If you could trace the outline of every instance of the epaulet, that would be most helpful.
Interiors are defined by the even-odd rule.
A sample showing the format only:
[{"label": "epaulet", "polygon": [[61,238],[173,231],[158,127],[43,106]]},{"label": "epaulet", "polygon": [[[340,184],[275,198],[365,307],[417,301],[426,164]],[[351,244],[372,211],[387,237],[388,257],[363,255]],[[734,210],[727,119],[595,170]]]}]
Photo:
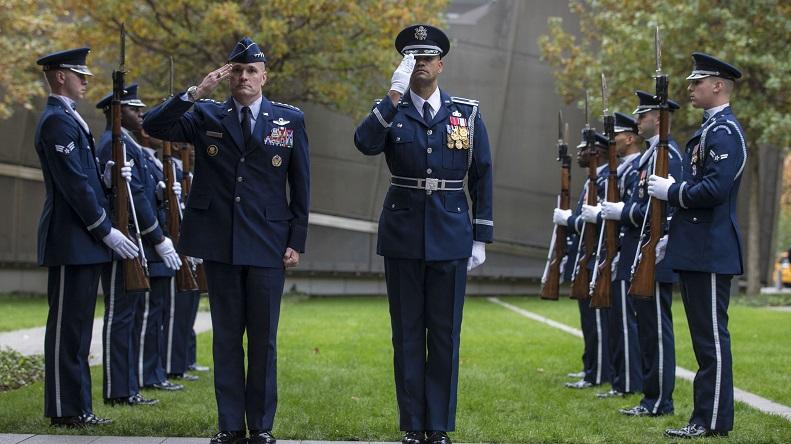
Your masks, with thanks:
[{"label": "epaulet", "polygon": [[301,110],[297,107],[289,104],[273,101],[271,101],[272,104],[278,106],[291,109],[297,111],[301,112]]},{"label": "epaulet", "polygon": [[473,106],[477,106],[479,105],[479,101],[477,100],[459,97],[451,97],[452,101],[455,103],[468,105]]},{"label": "epaulet", "polygon": [[380,104],[382,101],[382,99],[380,98],[373,100],[375,106]]}]

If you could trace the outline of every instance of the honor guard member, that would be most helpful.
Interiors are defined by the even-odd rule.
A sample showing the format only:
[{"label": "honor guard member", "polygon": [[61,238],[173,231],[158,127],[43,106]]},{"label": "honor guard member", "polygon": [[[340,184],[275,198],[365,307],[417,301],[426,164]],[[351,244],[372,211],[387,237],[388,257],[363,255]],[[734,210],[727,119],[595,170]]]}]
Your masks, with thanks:
[{"label": "honor guard member", "polygon": [[[639,345],[637,321],[632,299],[627,297],[627,292],[630,285],[630,270],[632,261],[628,258],[631,248],[633,253],[634,246],[625,239],[627,228],[623,223],[619,225],[619,250],[613,264],[612,304],[609,315],[609,337],[610,353],[613,365],[612,388],[607,392],[596,394],[600,398],[625,396],[642,390],[643,371]],[[636,166],[644,146],[644,139],[638,133],[637,122],[631,116],[618,112],[614,112],[614,129],[617,154],[620,161],[617,170],[617,179],[620,201],[616,202],[603,201],[601,205],[601,218],[609,220],[614,220],[620,223],[622,210],[635,191],[638,180],[638,172]]]},{"label": "honor guard member", "polygon": [[[582,377],[577,381],[565,383],[566,388],[583,389],[611,382],[612,366],[609,349],[609,311],[605,309],[595,309],[590,307],[590,298],[578,299],[578,303],[584,346],[582,358],[583,362]],[[598,201],[605,199],[605,185],[609,169],[606,154],[609,144],[607,138],[591,129],[583,129],[582,141],[577,147],[577,162],[580,167],[587,169],[591,160],[591,154],[586,148],[586,131],[594,131],[594,147],[598,150],[597,183]],[[553,223],[567,226],[575,233],[577,242],[575,254],[567,266],[572,268],[572,276],[581,252],[584,248],[580,241],[583,234],[586,221],[583,217],[583,211],[587,200],[588,180],[586,180],[574,211],[556,208],[553,213]],[[588,265],[589,270],[593,270],[596,261],[595,252]],[[597,214],[591,213],[591,220],[597,221]],[[580,376],[572,373],[570,377]]]},{"label": "honor guard member", "polygon": [[[654,299],[629,298],[636,314],[641,357],[644,364],[643,375],[643,397],[637,406],[618,410],[628,416],[658,416],[672,414],[674,410],[673,397],[675,382],[675,346],[671,307],[673,286],[678,277],[662,258],[664,251],[660,246],[655,270],[656,290]],[[614,216],[620,215],[622,238],[621,260],[618,268],[619,279],[631,279],[631,270],[641,243],[641,230],[648,234],[649,227],[643,223],[649,207],[648,178],[653,172],[659,138],[659,100],[652,94],[639,90],[635,92],[640,102],[635,110],[639,134],[649,143],[648,149],[631,163],[639,178],[630,199],[625,199],[622,207],[603,210]],[[681,177],[681,158],[676,141],[668,133],[668,174],[673,177]],[[672,114],[680,105],[668,99],[668,111]],[[669,220],[675,209],[668,206],[664,212]]]},{"label": "honor guard member", "polygon": [[[157,400],[147,400],[138,392],[144,380],[138,378],[136,370],[138,360],[135,346],[134,323],[139,302],[146,292],[126,292],[123,262],[116,257],[110,266],[106,267],[102,274],[102,285],[104,290],[105,304],[103,335],[103,372],[104,378],[103,395],[106,403],[112,405],[146,405],[155,404]],[[141,126],[140,110],[145,106],[138,96],[138,84],[133,84],[126,87],[121,99],[121,132],[126,154],[126,161],[130,163],[132,175],[129,185],[134,209],[144,246],[144,254],[148,267],[149,277],[153,278],[162,271],[172,274],[172,269],[179,261],[170,239],[165,236],[157,218],[156,201],[152,201],[155,185],[139,146],[130,132]],[[112,114],[111,107],[113,96],[111,92],[96,104],[96,108],[103,110],[106,118],[106,129],[99,141],[97,153],[101,164],[107,164],[113,158],[112,135]],[[111,207],[116,204],[110,201]]]},{"label": "honor guard member", "polygon": [[[227,64],[208,74],[202,82],[147,113],[143,126],[149,134],[160,139],[194,144],[196,153],[195,175],[181,229],[179,249],[182,254],[203,259],[208,280],[213,332],[214,379],[220,432],[212,439],[212,443],[236,443],[245,440],[245,424],[250,433],[248,443],[275,443],[271,434],[276,406],[276,335],[286,267],[297,266],[306,241],[309,201],[309,153],[303,113],[293,106],[270,101],[261,94],[267,78],[264,54],[252,40],[244,37],[231,51]],[[223,102],[200,99],[210,94],[225,78],[229,78],[232,97]],[[246,329],[248,345],[248,370],[245,378],[243,338]]]},{"label": "honor guard member", "polygon": [[[384,154],[392,176],[379,222],[377,253],[384,256],[385,274],[390,308],[396,390],[403,443],[451,443],[447,432],[455,430],[460,333],[467,272],[485,261],[485,244],[492,241],[492,170],[488,136],[476,101],[451,97],[438,87],[437,79],[443,68],[443,58],[451,45],[443,31],[428,25],[413,25],[402,30],[395,39],[396,50],[405,57],[393,74],[390,90],[356,129],[354,141],[359,151],[366,155]],[[472,204],[472,222],[468,212],[468,201],[463,188],[465,177]]]},{"label": "honor guard member", "polygon": [[743,129],[732,112],[729,102],[737,79],[741,77],[741,72],[732,65],[708,55],[696,52],[692,54],[695,68],[688,77],[690,97],[693,107],[705,109],[702,125],[687,143],[683,166],[683,175],[679,179],[650,176],[648,190],[651,196],[667,201],[678,209],[670,223],[666,257],[667,265],[679,273],[681,290],[694,350],[699,368],[694,381],[694,408],[688,424],[682,428],[665,430],[666,436],[686,438],[715,435],[724,436],[733,428],[734,410],[732,360],[727,312],[732,277],[743,273],[740,231],[736,221],[737,196],[747,157],[746,145]]},{"label": "honor guard member", "polygon": [[[40,161],[46,189],[46,198],[38,229],[38,264],[48,267],[48,299],[49,309],[45,335],[45,389],[44,412],[54,426],[78,427],[107,424],[112,420],[95,417],[92,410],[89,355],[98,284],[103,267],[111,262],[111,249],[124,259],[131,259],[139,254],[134,243],[111,225],[105,185],[109,185],[112,167],[100,173],[94,150],[94,140],[88,126],[76,110],[76,102],[83,98],[88,84],[87,77],[92,75],[86,65],[88,47],[47,54],[36,62],[43,67],[51,93],[36,129],[35,146]],[[121,167],[124,178],[130,175],[129,167]]]}]

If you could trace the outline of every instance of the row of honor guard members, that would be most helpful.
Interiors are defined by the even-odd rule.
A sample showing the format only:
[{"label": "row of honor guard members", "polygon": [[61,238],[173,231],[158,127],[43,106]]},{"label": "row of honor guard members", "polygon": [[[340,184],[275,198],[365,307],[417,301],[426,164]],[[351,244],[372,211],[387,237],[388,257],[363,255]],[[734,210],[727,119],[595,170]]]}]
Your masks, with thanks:
[{"label": "row of honor guard members", "polygon": [[[105,297],[103,368],[104,377],[103,396],[107,404],[137,405],[157,403],[141,396],[139,391],[143,378],[138,371],[145,355],[139,351],[147,336],[139,324],[154,321],[156,317],[139,313],[145,308],[140,295],[124,292],[121,261],[142,254],[134,243],[110,225],[110,213],[113,203],[109,198],[112,167],[108,110],[112,97],[108,96],[96,105],[108,115],[108,130],[103,134],[98,147],[88,125],[76,110],[76,102],[84,97],[91,73],[86,64],[88,47],[54,53],[39,59],[52,93],[36,130],[36,149],[42,165],[47,196],[39,227],[39,263],[49,267],[48,295],[50,308],[45,338],[45,414],[55,426],[80,426],[105,424],[112,421],[94,416],[91,401],[88,356],[98,282],[101,276]],[[130,85],[122,102],[123,136],[127,151],[127,162],[121,169],[122,176],[128,183],[137,212],[152,276],[169,274],[179,260],[172,244],[161,230],[161,216],[154,192],[156,185],[152,181],[150,160],[128,132],[140,126],[138,110],[143,105],[137,97],[137,85]],[[159,388],[174,389],[164,378],[154,382]],[[157,346],[156,362],[161,362]]]},{"label": "row of honor guard members", "polygon": [[[673,394],[675,378],[675,356],[671,309],[672,287],[680,275],[681,291],[699,370],[694,383],[694,409],[686,426],[666,429],[665,436],[677,438],[726,436],[733,427],[733,381],[727,311],[732,276],[742,273],[741,239],[735,216],[736,199],[747,154],[743,132],[730,107],[730,97],[741,71],[729,64],[704,53],[693,53],[694,66],[688,89],[693,106],[705,110],[702,124],[687,144],[683,161],[675,141],[669,136],[668,144],[669,178],[652,175],[659,139],[659,103],[655,95],[637,90],[637,120],[616,112],[616,145],[622,160],[618,173],[622,201],[613,203],[603,202],[597,207],[584,205],[585,188],[575,211],[554,209],[553,222],[571,227],[564,277],[570,279],[582,220],[589,224],[608,218],[621,222],[618,260],[615,266],[610,332],[612,389],[599,397],[623,396],[642,389],[643,397],[637,406],[620,409],[626,416],[660,416],[674,413]],[[657,247],[656,296],[653,300],[631,300],[625,297],[650,197],[668,202],[666,234]],[[566,386],[583,389],[600,382],[590,377],[590,346],[600,344],[589,339],[601,334],[605,329],[585,319],[586,307],[580,305],[585,345],[583,379]],[[626,138],[637,137],[635,146],[624,150]],[[680,107],[676,102],[668,100],[670,114]],[[644,139],[649,145],[642,155],[638,148]],[[600,166],[599,179],[606,174]]]}]

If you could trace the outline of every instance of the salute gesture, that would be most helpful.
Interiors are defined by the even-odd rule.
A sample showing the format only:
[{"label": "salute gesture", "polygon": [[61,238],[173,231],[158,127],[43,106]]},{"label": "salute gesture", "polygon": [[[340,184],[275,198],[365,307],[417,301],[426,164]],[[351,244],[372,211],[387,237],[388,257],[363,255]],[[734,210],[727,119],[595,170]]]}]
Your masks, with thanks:
[{"label": "salute gesture", "polygon": [[192,87],[188,89],[187,93],[190,99],[194,101],[204,97],[211,93],[220,83],[224,79],[230,74],[233,68],[233,64],[227,63],[221,67],[207,74],[198,86]]}]

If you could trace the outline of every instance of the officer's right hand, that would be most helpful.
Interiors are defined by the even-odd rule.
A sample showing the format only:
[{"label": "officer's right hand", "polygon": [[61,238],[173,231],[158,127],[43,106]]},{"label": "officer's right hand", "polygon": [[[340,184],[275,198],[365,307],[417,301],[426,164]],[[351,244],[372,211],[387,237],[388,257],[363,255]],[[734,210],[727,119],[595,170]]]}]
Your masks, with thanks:
[{"label": "officer's right hand", "polygon": [[212,92],[220,83],[224,79],[232,72],[233,64],[228,63],[206,75],[206,76],[198,86],[194,98],[199,99],[206,96]]},{"label": "officer's right hand", "polygon": [[[116,163],[110,159],[105,165],[104,170],[102,174],[102,180],[107,189],[112,188],[112,168]],[[121,167],[121,176],[127,182],[131,182],[131,162],[125,162],[125,166]]]},{"label": "officer's right hand", "polygon": [[163,239],[160,243],[155,245],[155,250],[159,256],[160,256],[167,267],[173,270],[178,270],[182,264],[178,254],[175,249],[171,240],[167,237],[163,237]]},{"label": "officer's right hand", "polygon": [[566,210],[558,208],[555,208],[553,214],[553,223],[557,225],[566,226],[568,225],[568,219],[571,215],[571,210]]},{"label": "officer's right hand", "polygon": [[405,93],[409,85],[411,76],[414,69],[415,63],[414,55],[410,54],[406,54],[399,65],[394,72],[391,81],[390,91],[394,91],[402,95]]},{"label": "officer's right hand", "polygon": [[125,235],[115,228],[111,228],[111,231],[103,238],[103,242],[123,259],[131,259],[138,256],[138,249],[137,245],[125,236]]}]

